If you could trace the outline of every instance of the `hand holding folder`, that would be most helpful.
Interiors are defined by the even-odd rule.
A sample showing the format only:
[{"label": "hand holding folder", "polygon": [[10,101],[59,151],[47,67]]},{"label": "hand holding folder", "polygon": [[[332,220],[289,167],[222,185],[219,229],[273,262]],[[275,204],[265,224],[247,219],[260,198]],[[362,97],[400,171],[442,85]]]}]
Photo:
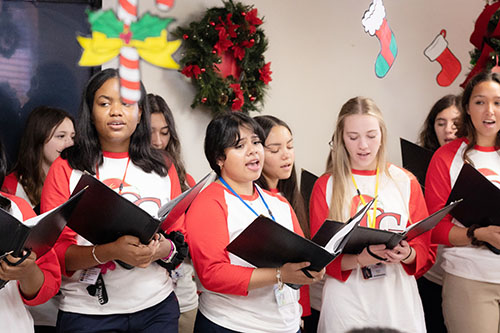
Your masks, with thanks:
[{"label": "hand holding folder", "polygon": [[[388,249],[394,248],[400,241],[405,240],[409,241],[416,237],[433,228],[449,213],[458,206],[461,200],[457,200],[424,219],[411,225],[404,232],[396,232],[359,226],[353,231],[351,236],[348,240],[343,252],[349,254],[358,254],[362,252],[364,248],[370,245],[385,244]],[[334,230],[342,229],[343,223],[335,221],[327,220],[322,227],[322,229],[325,225]]]},{"label": "hand holding folder", "polygon": [[70,228],[93,244],[104,244],[113,242],[122,236],[127,235],[135,236],[144,244],[148,244],[160,228],[165,230],[183,214],[210,178],[210,174],[206,176],[192,188],[186,191],[178,197],[170,201],[161,207],[158,212],[158,218],[152,216],[141,208],[117,193],[102,182],[88,174],[84,174],[74,189],[73,194],[88,185],[88,189],[68,223]]},{"label": "hand holding folder", "polygon": [[[50,211],[22,222],[18,220],[5,210],[0,209],[0,260],[6,260],[6,256],[9,254],[22,259],[15,263],[9,263],[15,265],[19,264],[27,258],[32,251],[36,253],[36,257],[39,258],[49,251],[56,242],[75,208],[79,203],[85,190],[86,189],[82,189],[66,202]],[[7,282],[0,280],[0,290]],[[26,254],[22,254],[26,249]]]},{"label": "hand holding folder", "polygon": [[[497,205],[500,203],[500,189],[477,170],[472,165],[465,163],[462,167],[449,196],[447,202],[453,201],[463,197],[463,203],[450,214],[465,227],[469,227],[474,224],[485,227],[492,225],[500,226],[500,210]],[[488,248],[495,253],[500,254],[499,250],[487,243]]]},{"label": "hand holding folder", "polygon": [[[286,263],[311,262],[310,266],[303,270],[307,276],[306,270],[319,271],[331,262],[339,255],[350,236],[373,203],[373,199],[360,210],[357,214],[344,224],[341,228],[334,230],[328,228],[320,229],[312,241],[302,237],[270,219],[262,215],[258,217],[227,246],[225,249],[257,267],[280,267]],[[301,286],[291,285],[295,289]],[[317,240],[325,244],[316,243]]]}]

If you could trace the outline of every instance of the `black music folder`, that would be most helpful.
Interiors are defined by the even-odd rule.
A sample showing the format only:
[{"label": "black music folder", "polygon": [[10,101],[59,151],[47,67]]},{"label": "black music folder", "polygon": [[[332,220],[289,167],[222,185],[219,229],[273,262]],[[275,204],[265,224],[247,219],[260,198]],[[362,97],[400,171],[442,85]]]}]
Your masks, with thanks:
[{"label": "black music folder", "polygon": [[[343,228],[334,231],[328,230],[319,231],[326,240],[324,247],[297,234],[272,220],[262,215],[258,217],[227,246],[226,250],[234,254],[253,265],[257,267],[280,267],[284,264],[290,262],[302,262],[309,261],[311,265],[304,269],[314,271],[320,271],[340,254],[349,237],[356,228],[361,220],[373,203],[373,200],[366,205],[352,218],[347,222],[342,224]],[[293,285],[289,285],[296,289],[301,286]]]},{"label": "black music folder", "polygon": [[430,162],[434,152],[402,138],[400,138],[400,142],[402,158],[402,162],[403,168],[407,169],[413,174],[414,174],[422,188],[426,187],[425,186],[425,179],[427,170]]},{"label": "black music folder", "polygon": [[317,176],[310,172],[304,169],[301,169],[300,190],[302,196],[304,200],[305,207],[307,214],[309,211],[309,204],[311,195],[314,185],[318,178]]},{"label": "black music folder", "polygon": [[11,253],[19,257],[24,249],[34,251],[37,255],[38,259],[52,248],[65,226],[72,213],[81,200],[84,188],[66,202],[59,206],[45,213],[22,222],[18,220],[5,210],[0,209],[0,255],[7,253]]},{"label": "black music folder", "polygon": [[[392,249],[402,240],[410,240],[435,227],[443,218],[457,207],[462,200],[457,200],[422,220],[411,225],[404,232],[396,232],[359,226],[353,231],[351,236],[344,247],[343,252],[349,254],[358,254],[362,252],[364,248],[370,245],[385,244],[387,248]],[[342,228],[344,223],[328,220],[323,224],[328,224],[330,228],[334,230]]]},{"label": "black music folder", "polygon": [[125,235],[136,236],[144,244],[148,244],[162,226],[166,228],[184,213],[209,179],[208,175],[192,188],[186,191],[181,195],[179,200],[174,199],[159,208],[159,217],[154,217],[141,208],[117,193],[99,180],[88,174],[84,174],[74,189],[73,193],[77,193],[81,188],[88,187],[73,215],[67,223],[70,228],[93,244],[104,244],[112,242]]},{"label": "black music folder", "polygon": [[500,225],[500,208],[497,206],[500,202],[500,189],[471,165],[466,163],[463,166],[448,198],[448,202],[454,201],[462,197],[464,203],[452,211],[451,215],[466,227],[476,224],[481,226]]},{"label": "black music folder", "polygon": [[[39,259],[53,247],[60,235],[72,213],[79,202],[85,189],[82,189],[66,202],[59,206],[45,213],[22,222],[3,209],[0,209],[0,260],[10,254],[19,258],[23,257],[23,250],[34,251]],[[4,287],[8,281],[0,280],[0,290]],[[28,252],[25,256],[29,256]]]},{"label": "black music folder", "polygon": [[182,214],[186,213],[190,206],[193,201],[200,192],[204,187],[212,182],[215,178],[215,173],[212,171],[204,177],[197,183],[191,188],[187,190],[177,197],[167,203],[160,208],[158,212],[158,216],[162,222],[161,227],[164,231],[182,216]]}]

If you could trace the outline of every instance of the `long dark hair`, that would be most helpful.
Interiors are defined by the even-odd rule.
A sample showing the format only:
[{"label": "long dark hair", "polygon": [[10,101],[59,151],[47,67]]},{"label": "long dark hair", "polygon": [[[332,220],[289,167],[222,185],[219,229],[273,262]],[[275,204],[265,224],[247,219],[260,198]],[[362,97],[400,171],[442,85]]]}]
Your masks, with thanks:
[{"label": "long dark hair", "polygon": [[[3,182],[7,173],[7,161],[4,146],[2,142],[0,140],[0,183],[3,184]],[[9,211],[11,207],[11,201],[7,198],[2,195],[0,195],[0,208]]]},{"label": "long dark hair", "polygon": [[[468,156],[469,151],[477,144],[477,135],[476,130],[468,113],[469,104],[473,89],[479,84],[483,82],[493,81],[500,85],[500,74],[489,72],[481,72],[469,80],[462,94],[461,101],[460,120],[457,132],[457,137],[465,137],[469,141],[463,153],[463,160],[473,165],[473,163]],[[500,147],[500,132],[496,135],[495,146]]]},{"label": "long dark hair", "polygon": [[47,106],[39,106],[32,111],[28,116],[20,144],[17,160],[12,170],[16,175],[19,182],[23,187],[32,205],[37,206],[40,202],[41,194],[44,181],[46,176],[42,167],[44,156],[43,152],[44,146],[50,139],[54,133],[56,127],[60,125],[66,118],[70,119],[74,124],[74,120],[72,116],[64,110]]},{"label": "long dark hair", "polygon": [[[90,78],[83,92],[76,132],[74,146],[68,148],[60,155],[64,158],[68,160],[70,166],[74,169],[95,174],[95,168],[97,164],[101,165],[103,162],[103,154],[101,148],[97,131],[92,121],[92,110],[96,91],[108,80],[114,78],[118,78],[118,71],[115,69],[107,69],[97,73]],[[138,103],[138,107],[142,110],[142,115],[140,121],[130,139],[130,143],[128,152],[132,162],[144,171],[148,173],[155,172],[161,176],[167,176],[167,167],[164,158],[160,152],[152,148],[151,143],[150,112],[146,97],[146,91],[141,81],[141,98]]]},{"label": "long dark hair", "polygon": [[[277,187],[278,191],[289,201],[296,214],[304,234],[309,238],[309,224],[305,208],[304,200],[299,190],[297,180],[295,164],[294,162],[292,169],[291,176],[287,179],[279,179]],[[278,118],[270,115],[263,116],[254,117],[255,121],[262,127],[266,140],[273,127],[278,126],[283,126],[292,134],[290,127],[285,122]],[[262,172],[260,178],[255,182],[260,186],[268,191],[270,188]]]},{"label": "long dark hair", "polygon": [[172,161],[176,169],[180,183],[182,191],[186,191],[189,187],[186,183],[186,170],[181,152],[181,147],[179,137],[177,133],[176,127],[173,115],[166,101],[160,96],[149,93],[147,96],[147,100],[150,107],[151,114],[162,114],[164,117],[168,126],[170,137],[168,144],[165,149],[169,157]]},{"label": "long dark hair", "polygon": [[433,151],[437,150],[440,146],[440,144],[435,131],[435,121],[438,114],[442,111],[454,105],[459,111],[460,107],[460,97],[455,95],[450,94],[444,96],[437,101],[432,107],[428,114],[420,132],[419,137],[418,143],[423,147]]}]

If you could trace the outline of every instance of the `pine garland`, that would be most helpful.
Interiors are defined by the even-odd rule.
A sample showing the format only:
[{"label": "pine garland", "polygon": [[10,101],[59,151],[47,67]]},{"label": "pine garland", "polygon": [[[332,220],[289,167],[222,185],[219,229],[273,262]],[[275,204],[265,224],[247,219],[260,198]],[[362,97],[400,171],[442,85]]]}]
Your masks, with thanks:
[{"label": "pine garland", "polygon": [[[496,64],[496,57],[500,55],[500,38],[491,37],[489,38],[485,38],[485,42],[489,44],[493,48],[494,52],[490,53],[490,58],[486,65],[485,70],[491,70]],[[488,23],[487,32],[489,34],[493,33],[499,22],[500,16],[500,10],[497,10],[493,15]],[[470,63],[473,66],[475,66],[481,54],[482,49],[475,48],[469,52],[471,58]]]},{"label": "pine garland", "polygon": [[[255,111],[260,111],[268,84],[271,79],[270,63],[266,63],[263,53],[267,50],[268,42],[264,32],[260,27],[263,21],[257,17],[257,9],[247,5],[230,1],[223,1],[225,7],[216,7],[208,9],[202,19],[198,21],[191,22],[188,27],[179,27],[174,34],[178,37],[184,39],[184,51],[181,56],[180,62],[183,74],[191,78],[197,92],[191,105],[192,108],[202,105],[210,109],[213,115],[231,110],[244,112]],[[222,77],[217,66],[221,64],[223,56],[234,56],[235,62],[241,71],[240,77],[234,77],[230,75],[225,78]]]}]

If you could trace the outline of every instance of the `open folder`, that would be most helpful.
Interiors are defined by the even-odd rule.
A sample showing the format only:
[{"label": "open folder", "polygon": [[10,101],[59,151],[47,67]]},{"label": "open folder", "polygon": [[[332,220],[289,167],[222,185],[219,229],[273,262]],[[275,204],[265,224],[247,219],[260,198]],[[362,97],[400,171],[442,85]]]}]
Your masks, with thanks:
[{"label": "open folder", "polygon": [[191,203],[209,179],[208,175],[192,188],[187,190],[181,195],[179,200],[173,199],[160,208],[158,217],[154,217],[141,208],[117,193],[99,180],[88,174],[84,174],[76,186],[73,193],[78,192],[80,188],[88,187],[76,210],[68,222],[70,228],[93,244],[104,244],[112,242],[124,235],[136,236],[144,244],[148,244],[161,227],[166,229],[186,211]]},{"label": "open folder", "polygon": [[457,179],[448,198],[448,203],[463,197],[463,204],[452,211],[451,215],[466,227],[476,224],[483,226],[496,225],[500,225],[500,208],[497,206],[500,202],[500,188],[489,180],[481,173],[469,164],[465,163],[462,167]]},{"label": "open folder", "polygon": [[414,174],[423,189],[425,185],[425,179],[427,170],[430,162],[434,152],[407,140],[400,138],[402,161],[403,168],[407,169],[413,174]]},{"label": "open folder", "polygon": [[[406,240],[408,241],[432,229],[448,214],[460,204],[461,200],[457,200],[422,220],[411,225],[405,230],[402,232],[396,232],[370,228],[359,226],[353,231],[344,248],[343,252],[349,254],[358,254],[362,252],[364,248],[370,245],[385,244],[387,248],[392,249],[402,240]],[[326,220],[322,227],[333,229],[335,231],[341,229],[344,223],[328,220]]]},{"label": "open folder", "polygon": [[[85,189],[82,189],[66,202],[59,206],[43,214],[26,220],[22,222],[3,209],[0,209],[0,259],[9,254],[19,258],[23,256],[23,250],[34,251],[39,258],[49,251],[56,242],[75,208],[79,203]],[[2,280],[0,280],[0,289],[7,283]]]},{"label": "open folder", "polygon": [[[233,240],[225,249],[253,265],[257,267],[268,267],[272,268],[279,267],[286,263],[310,262],[312,264],[304,270],[316,271],[320,271],[340,254],[343,248],[350,236],[373,203],[373,200],[368,203],[354,216],[350,220],[343,224],[343,227],[333,232],[329,230],[318,231],[326,241],[324,247],[295,233],[285,227],[262,215],[258,217]],[[293,285],[292,287],[298,288],[299,286]]]}]

